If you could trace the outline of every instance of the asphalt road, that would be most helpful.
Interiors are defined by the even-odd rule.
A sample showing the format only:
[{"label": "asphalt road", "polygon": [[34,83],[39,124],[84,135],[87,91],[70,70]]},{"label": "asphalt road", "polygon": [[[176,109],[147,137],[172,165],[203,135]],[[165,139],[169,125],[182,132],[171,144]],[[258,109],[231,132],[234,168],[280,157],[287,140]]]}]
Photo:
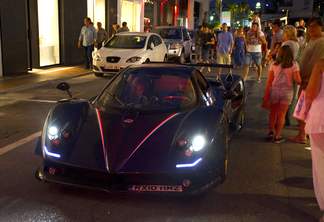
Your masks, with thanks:
[{"label": "asphalt road", "polygon": [[[53,106],[55,101],[67,97],[64,93],[55,89],[56,81],[35,88],[14,93],[0,95],[0,221],[123,221],[162,221],[166,222],[181,221],[222,221],[227,222],[236,221],[249,222],[260,221],[264,222],[283,221],[303,221],[308,222],[315,221],[319,214],[312,188],[310,152],[304,146],[286,143],[279,145],[268,143],[264,140],[267,124],[267,113],[259,108],[264,85],[258,84],[251,80],[247,85],[249,94],[246,115],[247,122],[245,127],[231,142],[229,173],[228,177],[224,184],[199,197],[189,198],[160,195],[133,195],[116,193],[112,194],[98,191],[79,189],[44,183],[40,182],[34,178],[34,171],[41,161],[39,157],[33,155],[35,140],[33,135],[40,131],[48,110]],[[89,98],[97,94],[109,79],[99,79],[90,75],[70,80],[73,93],[76,97]],[[293,127],[285,130],[284,135],[287,136],[295,133]],[[1,149],[9,150],[1,153]]]}]

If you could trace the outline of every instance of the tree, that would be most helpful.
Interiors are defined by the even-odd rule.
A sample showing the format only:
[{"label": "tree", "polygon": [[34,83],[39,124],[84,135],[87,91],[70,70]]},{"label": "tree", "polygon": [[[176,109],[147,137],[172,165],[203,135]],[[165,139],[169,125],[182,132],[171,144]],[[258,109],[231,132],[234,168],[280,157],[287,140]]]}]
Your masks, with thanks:
[{"label": "tree", "polygon": [[249,17],[250,7],[248,3],[246,2],[242,2],[238,4],[232,4],[228,5],[228,8],[231,13],[232,23],[233,24],[237,21],[242,21],[244,19],[248,19]]}]

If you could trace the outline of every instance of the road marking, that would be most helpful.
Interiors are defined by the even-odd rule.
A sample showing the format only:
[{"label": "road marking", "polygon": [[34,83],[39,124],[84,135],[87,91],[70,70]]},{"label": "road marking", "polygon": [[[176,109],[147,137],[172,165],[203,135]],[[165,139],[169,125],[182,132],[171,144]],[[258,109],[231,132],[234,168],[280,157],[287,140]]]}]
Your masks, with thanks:
[{"label": "road marking", "polygon": [[32,99],[19,99],[16,101],[24,101],[31,102],[46,103],[57,103],[57,101],[51,100],[46,100]]},{"label": "road marking", "polygon": [[26,137],[15,142],[6,146],[0,148],[0,156],[5,154],[10,151],[15,149],[23,145],[36,139],[36,138],[41,136],[41,131],[40,131]]}]

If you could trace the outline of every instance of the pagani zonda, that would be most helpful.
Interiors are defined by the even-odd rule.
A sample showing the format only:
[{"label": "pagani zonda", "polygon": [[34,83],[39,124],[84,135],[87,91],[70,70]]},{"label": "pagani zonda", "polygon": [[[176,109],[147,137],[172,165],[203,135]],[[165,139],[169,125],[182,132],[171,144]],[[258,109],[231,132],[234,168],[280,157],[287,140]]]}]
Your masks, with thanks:
[{"label": "pagani zonda", "polygon": [[[163,64],[148,64],[129,67],[118,74],[108,83],[98,96],[90,101],[72,98],[58,102],[50,111],[46,120],[41,138],[35,150],[42,155],[43,163],[36,173],[37,178],[44,181],[95,188],[111,191],[152,192],[182,192],[187,193],[198,192],[220,183],[225,179],[228,154],[228,141],[231,134],[242,126],[244,118],[244,109],[245,98],[244,83],[238,75],[222,75],[219,80],[205,78],[196,68],[190,65]],[[65,90],[69,88],[68,83],[61,83],[58,88]]]}]

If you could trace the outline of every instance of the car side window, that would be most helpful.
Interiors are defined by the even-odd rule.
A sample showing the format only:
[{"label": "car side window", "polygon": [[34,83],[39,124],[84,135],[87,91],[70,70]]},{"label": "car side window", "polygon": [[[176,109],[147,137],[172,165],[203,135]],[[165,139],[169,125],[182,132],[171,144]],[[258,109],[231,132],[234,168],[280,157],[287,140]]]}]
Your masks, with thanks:
[{"label": "car side window", "polygon": [[150,48],[152,42],[155,46],[153,36],[151,36],[148,41],[147,48],[147,49],[151,49]]},{"label": "car side window", "polygon": [[153,38],[153,42],[155,46],[156,47],[160,45],[161,43],[162,45],[162,40],[160,39],[161,38],[155,35],[153,35],[152,38]]},{"label": "car side window", "polygon": [[184,42],[185,41],[189,41],[190,39],[188,31],[185,29],[183,29]]}]

